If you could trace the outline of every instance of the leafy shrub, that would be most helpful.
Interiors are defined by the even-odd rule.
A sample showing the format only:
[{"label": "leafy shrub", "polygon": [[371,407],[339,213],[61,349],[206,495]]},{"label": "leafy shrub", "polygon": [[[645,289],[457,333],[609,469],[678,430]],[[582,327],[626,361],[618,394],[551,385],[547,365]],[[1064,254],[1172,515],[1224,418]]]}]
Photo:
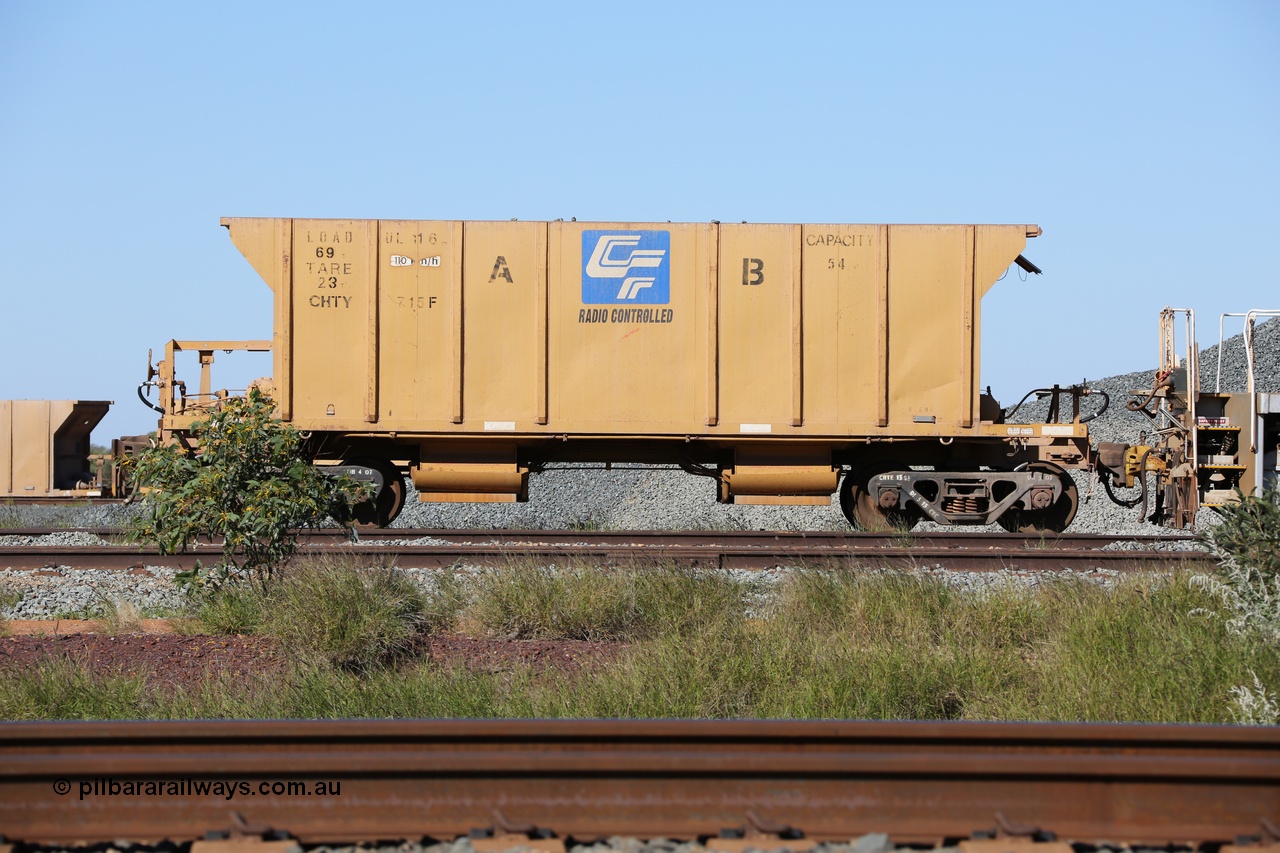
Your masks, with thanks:
[{"label": "leafy shrub", "polygon": [[1228,611],[1224,616],[1228,628],[1237,633],[1256,631],[1269,640],[1280,642],[1280,491],[1272,490],[1260,496],[1241,496],[1238,503],[1214,509],[1222,521],[1205,536],[1219,560],[1220,567],[1216,577],[1198,576],[1194,581],[1220,599]]},{"label": "leafy shrub", "polygon": [[295,528],[313,526],[336,508],[347,508],[366,495],[365,489],[346,477],[331,478],[309,463],[304,453],[302,433],[274,417],[271,399],[253,388],[245,398],[232,398],[191,428],[199,449],[195,451],[177,443],[150,448],[128,461],[134,486],[142,491],[143,512],[136,517],[131,530],[131,539],[156,543],[164,553],[182,553],[196,540],[223,538],[220,563],[181,575],[178,580],[217,587],[231,577],[245,577],[265,582],[280,565],[297,551]]},{"label": "leafy shrub", "polygon": [[1267,578],[1280,577],[1280,489],[1271,489],[1258,496],[1245,496],[1237,490],[1240,500],[1236,503],[1214,508],[1221,522],[1209,530],[1206,537],[1218,555],[1254,569]]}]

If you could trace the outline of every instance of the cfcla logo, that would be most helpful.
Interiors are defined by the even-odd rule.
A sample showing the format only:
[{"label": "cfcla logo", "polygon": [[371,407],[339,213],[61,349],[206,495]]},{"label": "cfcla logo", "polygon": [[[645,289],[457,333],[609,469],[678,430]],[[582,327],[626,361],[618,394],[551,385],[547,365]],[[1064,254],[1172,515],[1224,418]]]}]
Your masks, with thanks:
[{"label": "cfcla logo", "polygon": [[628,232],[585,230],[583,234],[583,304],[666,304],[670,302],[669,261],[670,236],[668,231],[650,231]]}]

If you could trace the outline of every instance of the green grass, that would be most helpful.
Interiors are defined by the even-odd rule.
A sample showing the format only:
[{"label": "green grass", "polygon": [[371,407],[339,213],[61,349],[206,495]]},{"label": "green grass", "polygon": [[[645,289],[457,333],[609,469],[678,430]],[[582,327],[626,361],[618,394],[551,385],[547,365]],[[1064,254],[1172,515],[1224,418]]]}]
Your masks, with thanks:
[{"label": "green grass", "polygon": [[515,564],[502,569],[483,571],[471,581],[466,618],[478,630],[490,636],[512,639],[564,639],[634,641],[670,631],[678,632],[723,610],[742,611],[744,589],[721,574],[698,573],[672,566],[644,567],[640,569],[600,568],[578,563],[555,569]]},{"label": "green grass", "polygon": [[[363,717],[625,717],[955,719],[1231,722],[1233,687],[1253,681],[1280,685],[1280,646],[1232,631],[1210,613],[1218,603],[1185,574],[1127,577],[1111,590],[1070,579],[1030,589],[1010,586],[979,593],[961,592],[928,575],[885,572],[797,572],[768,595],[723,573],[699,573],[668,568],[602,569],[578,566],[551,573],[517,565],[458,580],[445,571],[434,588],[423,592],[392,570],[364,571],[332,564],[285,575],[269,593],[242,592],[208,601],[196,617],[206,629],[279,636],[292,664],[283,671],[251,682],[211,680],[194,693],[155,688],[142,678],[94,672],[75,663],[53,662],[0,678],[0,718]],[[516,663],[500,671],[473,672],[451,664],[405,663],[400,653],[420,632],[447,631],[457,625],[478,636],[614,640],[628,644],[606,663],[576,671],[538,670]]]},{"label": "green grass", "polygon": [[173,705],[172,697],[156,693],[149,688],[145,674],[121,675],[97,671],[81,662],[53,659],[7,677],[0,686],[0,719],[10,720],[69,719],[126,719],[141,718],[162,719]]},{"label": "green grass", "polygon": [[336,557],[305,561],[279,573],[271,584],[231,583],[201,596],[192,617],[179,621],[179,629],[188,634],[259,634],[274,637],[297,659],[311,665],[328,665],[347,670],[366,672],[395,661],[424,633],[448,629],[455,620],[461,597],[451,574],[442,577],[432,595],[424,594],[410,579],[394,568],[362,568]]},{"label": "green grass", "polygon": [[586,515],[571,520],[565,525],[568,530],[583,532],[598,532],[605,531],[610,529],[608,522],[591,511]]},{"label": "green grass", "polygon": [[231,635],[252,634],[262,627],[267,607],[264,593],[260,588],[249,583],[223,585],[221,589],[197,595],[193,612],[189,618],[176,620],[175,628],[185,634]]},{"label": "green grass", "polygon": [[[6,581],[0,581],[0,611],[7,611],[22,600],[23,594],[11,584]],[[4,614],[0,612],[0,637],[7,636],[9,632],[8,621]]]},{"label": "green grass", "polygon": [[10,583],[6,581],[0,581],[0,610],[11,608],[20,602],[24,596],[22,592]]},{"label": "green grass", "polygon": [[278,638],[285,648],[292,649],[345,670],[364,672],[402,656],[428,627],[421,592],[404,574],[390,568],[356,570],[332,559],[307,564],[302,569],[284,573],[271,590],[263,622],[263,633]]}]

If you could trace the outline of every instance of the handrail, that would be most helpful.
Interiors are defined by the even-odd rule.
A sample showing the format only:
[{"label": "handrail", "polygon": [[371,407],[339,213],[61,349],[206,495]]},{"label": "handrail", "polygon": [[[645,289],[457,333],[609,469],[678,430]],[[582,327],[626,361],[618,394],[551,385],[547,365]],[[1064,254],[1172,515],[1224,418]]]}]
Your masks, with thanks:
[{"label": "handrail", "polygon": [[1244,333],[1245,337],[1246,355],[1249,370],[1248,383],[1249,390],[1252,394],[1254,389],[1252,338],[1252,327],[1257,316],[1280,316],[1280,309],[1251,309],[1246,312],[1226,312],[1220,315],[1217,375],[1215,386],[1215,393],[1221,393],[1222,352],[1225,341],[1224,330],[1224,322],[1226,317],[1241,317],[1246,319]]},{"label": "handrail", "polygon": [[1249,430],[1250,446],[1250,453],[1257,453],[1257,445],[1256,427],[1257,421],[1257,397],[1255,381],[1254,366],[1253,330],[1258,316],[1280,317],[1280,310],[1270,309],[1252,309],[1247,314],[1245,328],[1246,357],[1248,369],[1248,390],[1250,401],[1250,426]]},{"label": "handrail", "polygon": [[1247,390],[1250,401],[1250,418],[1248,433],[1251,453],[1257,453],[1256,423],[1257,419],[1257,401],[1254,365],[1253,331],[1258,317],[1280,317],[1280,309],[1252,309],[1243,313],[1226,312],[1220,315],[1217,378],[1215,386],[1215,393],[1221,393],[1222,355],[1225,341],[1223,325],[1226,317],[1245,317],[1243,333],[1247,367]]},{"label": "handrail", "polygon": [[[1177,363],[1174,326],[1174,316],[1182,312],[1186,317],[1187,361],[1187,401],[1189,420],[1189,433],[1191,449],[1190,457],[1193,467],[1198,464],[1197,404],[1199,391],[1198,362],[1198,350],[1196,344],[1195,321],[1194,310],[1190,308],[1175,308],[1167,307],[1161,313],[1162,323],[1161,360],[1164,361],[1166,355],[1172,358],[1172,363],[1161,367],[1175,367]],[[1164,340],[1166,329],[1168,338]],[[1164,322],[1167,317],[1167,328]]]}]

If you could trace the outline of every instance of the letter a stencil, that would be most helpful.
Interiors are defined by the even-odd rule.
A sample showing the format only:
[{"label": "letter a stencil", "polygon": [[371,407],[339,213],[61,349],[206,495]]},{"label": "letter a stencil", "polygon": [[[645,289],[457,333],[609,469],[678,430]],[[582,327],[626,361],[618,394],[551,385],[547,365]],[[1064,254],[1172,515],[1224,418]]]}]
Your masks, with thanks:
[{"label": "letter a stencil", "polygon": [[491,284],[500,278],[504,279],[509,283],[513,283],[513,279],[509,268],[504,256],[497,256],[489,281]]}]

